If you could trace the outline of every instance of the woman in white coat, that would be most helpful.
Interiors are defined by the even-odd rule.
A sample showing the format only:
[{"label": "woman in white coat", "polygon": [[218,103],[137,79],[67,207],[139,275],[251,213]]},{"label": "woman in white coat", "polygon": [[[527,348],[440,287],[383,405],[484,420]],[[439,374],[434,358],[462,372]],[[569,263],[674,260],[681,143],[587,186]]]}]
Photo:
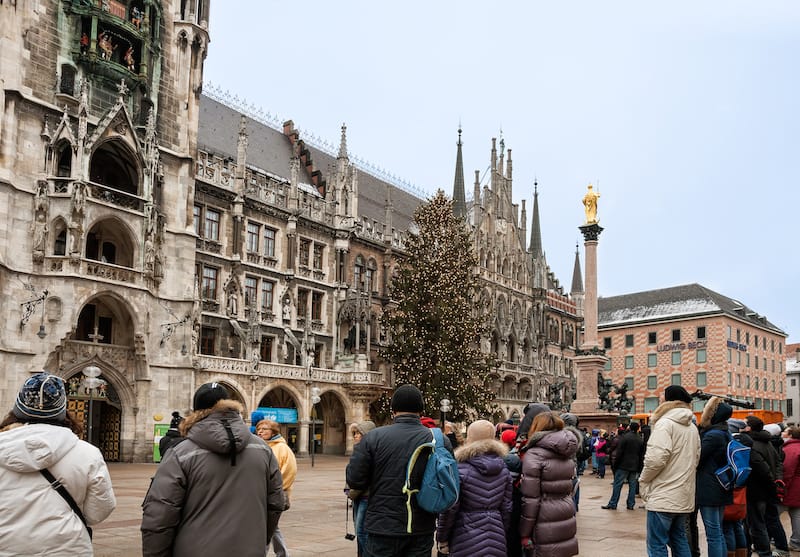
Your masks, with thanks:
[{"label": "woman in white coat", "polygon": [[91,539],[86,527],[64,498],[50,484],[40,471],[46,469],[64,486],[82,512],[88,525],[96,524],[108,517],[115,507],[115,498],[106,464],[97,448],[77,437],[81,428],[66,411],[66,392],[61,378],[45,373],[38,373],[25,381],[18,395],[13,409],[0,424],[0,543],[0,556],[89,556],[93,554]]}]

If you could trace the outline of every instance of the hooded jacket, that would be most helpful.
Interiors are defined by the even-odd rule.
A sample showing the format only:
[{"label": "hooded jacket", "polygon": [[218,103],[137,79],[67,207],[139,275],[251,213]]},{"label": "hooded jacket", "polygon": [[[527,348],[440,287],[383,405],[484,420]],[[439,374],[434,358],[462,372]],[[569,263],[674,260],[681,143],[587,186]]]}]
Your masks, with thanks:
[{"label": "hooded jacket", "polygon": [[483,557],[506,557],[506,532],[509,526],[512,504],[512,488],[511,477],[503,459],[508,450],[507,445],[492,439],[485,439],[465,444],[455,450],[455,457],[458,462],[460,485],[459,499],[453,507],[440,515],[437,527],[437,541],[449,543],[450,556],[479,555]]},{"label": "hooded jacket", "polygon": [[46,468],[63,484],[82,511],[89,525],[97,524],[109,516],[115,507],[116,501],[107,467],[98,448],[81,440],[67,427],[42,423],[32,423],[24,425],[12,425],[0,432],[0,507],[0,556],[48,556],[58,557],[89,556],[93,554],[91,540],[84,525],[62,497],[38,471]]},{"label": "hooded jacket", "polygon": [[288,510],[288,504],[291,494],[291,490],[297,475],[297,469],[296,458],[293,452],[282,435],[276,434],[266,442],[269,446],[278,462],[282,478],[282,484],[285,496],[287,502],[286,507]]},{"label": "hooded jacket", "polygon": [[522,514],[519,525],[519,537],[530,537],[534,543],[534,556],[539,557],[567,557],[578,554],[578,544],[576,536],[577,527],[574,502],[572,495],[575,466],[573,458],[577,448],[577,441],[574,434],[566,430],[536,432],[529,440],[522,461],[522,478],[520,484],[522,499]]},{"label": "hooded jacket", "polygon": [[726,405],[722,408],[728,412],[720,412],[720,405],[724,402],[718,397],[712,397],[705,406],[701,415],[700,425],[701,439],[701,452],[696,474],[696,501],[698,506],[723,506],[733,503],[733,491],[724,489],[717,479],[714,472],[727,464],[727,446],[730,439],[728,432],[727,418],[730,414],[730,407]]},{"label": "hooded jacket", "polygon": [[679,401],[669,401],[661,404],[654,412],[651,419],[651,433],[647,443],[644,460],[644,465],[639,479],[640,493],[648,511],[662,512],[683,513],[693,512],[695,505],[696,480],[695,473],[700,455],[700,438],[697,428],[692,421],[693,415],[689,404]]},{"label": "hooded jacket", "polygon": [[788,507],[800,507],[800,439],[789,438],[784,441],[784,446],[785,459],[783,465],[783,480],[785,483],[785,495],[782,503]]},{"label": "hooded jacket", "polygon": [[250,432],[241,417],[242,406],[233,400],[219,400],[213,408],[192,413],[181,424],[180,429],[186,440],[170,449],[157,470],[143,503],[142,536],[142,557],[193,557],[199,555],[235,555],[239,557],[263,557],[284,506],[282,479],[277,459],[264,441]]},{"label": "hooded jacket", "polygon": [[762,431],[740,432],[740,439],[745,445],[750,445],[745,439],[751,440],[751,473],[748,479],[748,500],[761,501],[775,501],[776,493],[775,480],[783,478],[783,466],[778,453],[771,441],[771,434],[763,429]]},{"label": "hooded jacket", "polygon": [[[408,515],[406,496],[403,491],[409,459],[418,446],[431,441],[433,432],[422,424],[418,415],[410,414],[400,414],[395,417],[393,425],[383,426],[369,432],[356,446],[346,469],[346,481],[351,489],[369,490],[369,501],[364,521],[364,528],[366,532],[388,536],[404,537],[410,535],[426,534],[434,535],[436,515],[421,509],[417,504],[415,495],[411,499],[411,518],[412,534],[407,533]],[[420,486],[426,460],[423,454],[418,460],[412,475],[412,489]],[[452,450],[449,440],[444,436],[446,448]]]}]

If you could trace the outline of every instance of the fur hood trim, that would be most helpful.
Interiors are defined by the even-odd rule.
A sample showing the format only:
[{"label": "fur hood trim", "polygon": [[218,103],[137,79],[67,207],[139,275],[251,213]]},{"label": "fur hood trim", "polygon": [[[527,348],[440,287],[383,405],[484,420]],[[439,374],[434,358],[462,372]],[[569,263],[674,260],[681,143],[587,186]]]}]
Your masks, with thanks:
[{"label": "fur hood trim", "polygon": [[21,427],[26,424],[19,422],[15,423],[12,423],[1,429],[0,428],[0,433],[4,432],[9,431],[16,428]]},{"label": "fur hood trim", "polygon": [[459,462],[465,462],[477,456],[485,454],[495,454],[502,458],[508,453],[508,448],[505,444],[493,439],[484,439],[465,444],[455,450],[454,457]]},{"label": "fur hood trim", "polygon": [[677,409],[685,409],[690,410],[690,404],[679,401],[667,401],[658,406],[651,416],[650,425],[655,425],[655,423],[667,413],[672,410]]},{"label": "fur hood trim", "polygon": [[719,406],[723,399],[715,396],[710,398],[703,409],[701,416],[700,423],[697,425],[702,428],[707,428],[711,426],[711,421]]},{"label": "fur hood trim", "polygon": [[229,399],[218,400],[212,408],[196,411],[188,415],[179,425],[179,431],[182,437],[186,437],[190,429],[197,423],[216,412],[234,411],[240,414],[243,414],[243,406],[237,401]]}]

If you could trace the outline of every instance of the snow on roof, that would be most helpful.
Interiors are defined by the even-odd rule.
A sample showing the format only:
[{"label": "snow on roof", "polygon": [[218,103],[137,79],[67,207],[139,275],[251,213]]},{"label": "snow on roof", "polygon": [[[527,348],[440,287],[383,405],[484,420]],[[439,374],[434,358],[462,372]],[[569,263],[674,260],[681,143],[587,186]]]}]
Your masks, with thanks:
[{"label": "snow on roof", "polygon": [[665,319],[675,317],[713,312],[718,312],[722,309],[710,299],[689,299],[664,302],[653,305],[642,305],[626,308],[620,308],[612,311],[604,312],[600,315],[600,325],[607,326],[633,321]]}]

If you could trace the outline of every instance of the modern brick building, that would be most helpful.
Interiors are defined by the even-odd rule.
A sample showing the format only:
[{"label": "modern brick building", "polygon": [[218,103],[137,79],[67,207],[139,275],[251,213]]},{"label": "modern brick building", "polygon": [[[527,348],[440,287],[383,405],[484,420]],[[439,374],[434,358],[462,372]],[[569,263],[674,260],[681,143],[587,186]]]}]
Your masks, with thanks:
[{"label": "modern brick building", "polygon": [[[697,284],[680,286],[598,299],[599,334],[608,359],[603,375],[617,385],[627,383],[628,394],[635,397],[634,412],[652,412],[662,400],[664,389],[670,385],[682,385],[691,393],[698,389],[708,393],[726,395],[754,402],[757,409],[786,411],[785,394],[786,333],[759,314],[742,303]],[[695,410],[700,410],[705,402],[698,399]]]}]

